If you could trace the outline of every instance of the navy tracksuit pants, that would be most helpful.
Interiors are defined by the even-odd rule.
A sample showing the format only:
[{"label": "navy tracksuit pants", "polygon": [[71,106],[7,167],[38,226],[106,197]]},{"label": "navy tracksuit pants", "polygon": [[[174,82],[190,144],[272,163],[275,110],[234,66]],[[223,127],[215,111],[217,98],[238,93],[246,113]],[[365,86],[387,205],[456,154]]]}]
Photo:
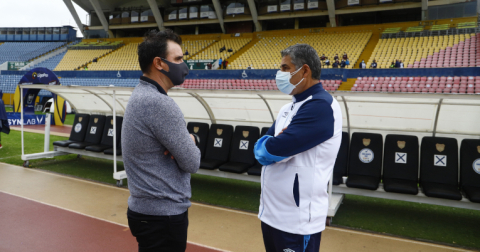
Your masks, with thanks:
[{"label": "navy tracksuit pants", "polygon": [[263,236],[266,252],[317,252],[320,250],[321,232],[315,234],[309,235],[300,235],[288,233],[274,228],[262,222],[261,225]]}]

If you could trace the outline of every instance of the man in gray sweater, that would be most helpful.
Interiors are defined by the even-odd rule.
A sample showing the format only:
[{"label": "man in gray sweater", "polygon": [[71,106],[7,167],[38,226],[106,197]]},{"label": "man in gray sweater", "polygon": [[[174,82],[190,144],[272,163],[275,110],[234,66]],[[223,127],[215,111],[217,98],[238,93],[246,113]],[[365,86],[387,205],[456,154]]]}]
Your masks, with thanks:
[{"label": "man in gray sweater", "polygon": [[196,145],[199,137],[188,133],[182,112],[174,100],[167,95],[168,90],[177,85],[182,84],[188,72],[188,67],[183,61],[183,53],[181,47],[181,38],[170,30],[160,31],[152,31],[147,34],[142,43],[138,47],[138,59],[143,75],[133,92],[127,105],[122,126],[122,148],[124,164],[128,179],[128,185],[130,192],[127,215],[129,225],[132,235],[136,237],[139,247],[139,251],[185,251],[186,247],[188,220],[188,209],[191,205],[190,200],[191,195],[190,174],[198,172],[201,156],[200,151]]}]

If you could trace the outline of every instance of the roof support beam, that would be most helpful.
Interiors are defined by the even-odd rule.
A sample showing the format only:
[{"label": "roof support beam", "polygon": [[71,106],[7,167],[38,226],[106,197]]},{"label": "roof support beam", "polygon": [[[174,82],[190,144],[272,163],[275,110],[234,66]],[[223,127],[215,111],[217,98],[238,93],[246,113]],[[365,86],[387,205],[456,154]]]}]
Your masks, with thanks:
[{"label": "roof support beam", "polygon": [[332,27],[337,27],[335,15],[335,1],[333,0],[326,0],[328,11],[329,18],[331,26]]},{"label": "roof support beam", "polygon": [[164,27],[162,16],[160,12],[156,1],[154,0],[147,0],[148,3],[151,9],[157,24],[160,31],[166,30],[165,29],[165,25]]},{"label": "roof support beam", "polygon": [[109,26],[108,22],[98,1],[99,0],[89,0],[95,11],[95,12],[99,19],[101,23],[104,30],[111,36],[111,32],[109,32]]},{"label": "roof support beam", "polygon": [[217,17],[221,27],[223,33],[225,33],[224,23],[223,16],[223,12],[221,6],[219,2],[219,0],[212,0],[216,14]]},{"label": "roof support beam", "polygon": [[248,0],[249,7],[252,17],[252,19],[256,27],[256,32],[258,32],[262,31],[262,27],[261,24],[258,19],[258,13],[256,9],[256,6],[254,0]]},{"label": "roof support beam", "polygon": [[83,23],[82,25],[80,18],[79,20],[79,18],[78,14],[75,9],[71,0],[64,0],[64,2],[70,12],[76,23],[78,28],[85,38]]},{"label": "roof support beam", "polygon": [[422,7],[422,20],[428,20],[428,0],[423,0],[421,1]]}]

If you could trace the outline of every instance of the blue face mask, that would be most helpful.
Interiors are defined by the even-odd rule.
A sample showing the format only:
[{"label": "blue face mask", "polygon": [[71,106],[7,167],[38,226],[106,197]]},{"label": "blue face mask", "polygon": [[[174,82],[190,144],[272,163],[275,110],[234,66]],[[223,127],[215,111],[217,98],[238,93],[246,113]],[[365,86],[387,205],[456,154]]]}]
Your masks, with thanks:
[{"label": "blue face mask", "polygon": [[284,93],[288,95],[290,95],[295,88],[305,79],[303,78],[295,85],[293,85],[290,81],[291,77],[300,71],[303,67],[303,66],[300,68],[292,73],[288,72],[284,72],[280,70],[277,72],[276,77],[276,84],[279,90]]}]

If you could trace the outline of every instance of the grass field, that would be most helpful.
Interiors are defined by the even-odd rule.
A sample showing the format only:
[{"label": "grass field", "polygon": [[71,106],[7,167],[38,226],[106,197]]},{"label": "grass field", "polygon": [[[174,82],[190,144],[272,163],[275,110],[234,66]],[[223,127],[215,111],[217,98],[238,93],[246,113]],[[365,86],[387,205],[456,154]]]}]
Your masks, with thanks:
[{"label": "grass field", "polygon": [[[423,204],[350,195],[346,196],[334,219],[333,225],[422,240],[431,241],[476,249],[480,249],[480,211],[470,210]],[[240,181],[194,174],[191,181],[193,201],[248,211],[256,213],[259,206],[260,184],[252,182]],[[112,177],[113,165],[111,161],[87,157],[78,158],[74,154],[51,159],[33,160],[29,166],[33,169],[40,169],[115,185],[115,181]],[[21,166],[23,162],[20,158],[20,132],[13,131],[8,135],[2,134],[2,143],[5,147],[0,150],[0,161]],[[26,154],[43,151],[43,134],[25,133],[26,144]],[[51,142],[67,138],[51,136]],[[118,169],[123,171],[123,164],[119,161]]]}]

